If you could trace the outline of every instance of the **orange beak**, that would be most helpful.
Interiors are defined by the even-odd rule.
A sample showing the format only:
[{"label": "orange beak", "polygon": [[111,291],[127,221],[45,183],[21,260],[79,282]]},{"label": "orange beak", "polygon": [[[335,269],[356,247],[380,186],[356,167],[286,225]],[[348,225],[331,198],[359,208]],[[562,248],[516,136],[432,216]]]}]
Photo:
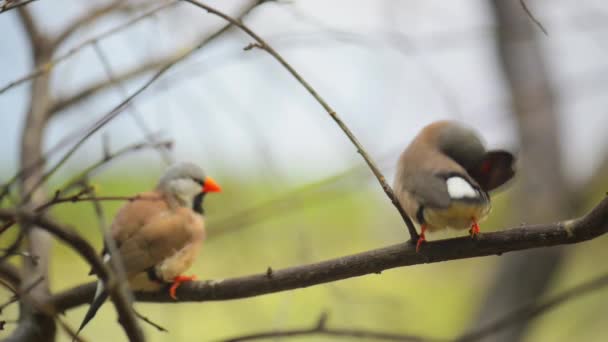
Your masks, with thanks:
[{"label": "orange beak", "polygon": [[203,185],[202,191],[205,192],[221,192],[221,187],[210,177],[206,177],[206,178]]}]

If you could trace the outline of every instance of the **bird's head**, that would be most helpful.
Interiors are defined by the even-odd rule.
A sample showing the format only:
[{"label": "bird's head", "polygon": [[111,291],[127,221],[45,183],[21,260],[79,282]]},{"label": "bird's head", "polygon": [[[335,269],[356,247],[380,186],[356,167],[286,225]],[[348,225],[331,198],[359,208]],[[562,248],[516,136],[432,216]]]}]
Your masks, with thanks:
[{"label": "bird's head", "polygon": [[487,151],[481,139],[473,129],[453,121],[440,121],[427,126],[424,130],[430,141],[438,148],[440,152],[446,155],[455,161],[465,169],[473,179],[475,179],[485,191],[490,191],[500,186],[512,178],[515,172],[513,168],[515,160],[515,158],[510,152],[499,150]]},{"label": "bird's head", "polygon": [[221,187],[210,177],[206,176],[202,169],[193,163],[183,162],[177,163],[169,167],[158,182],[157,189],[166,194],[176,201],[179,205],[189,207],[201,214],[203,213],[202,204],[205,194],[212,192],[221,192]]}]

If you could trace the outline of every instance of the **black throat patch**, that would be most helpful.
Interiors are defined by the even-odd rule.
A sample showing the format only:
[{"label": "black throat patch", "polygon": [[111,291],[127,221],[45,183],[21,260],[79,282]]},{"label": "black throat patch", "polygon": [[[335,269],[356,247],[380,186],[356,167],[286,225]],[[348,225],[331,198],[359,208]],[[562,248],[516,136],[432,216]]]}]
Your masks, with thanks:
[{"label": "black throat patch", "polygon": [[201,215],[203,215],[204,212],[203,207],[203,203],[204,197],[206,194],[205,192],[201,192],[194,197],[192,206],[192,210],[193,210]]}]

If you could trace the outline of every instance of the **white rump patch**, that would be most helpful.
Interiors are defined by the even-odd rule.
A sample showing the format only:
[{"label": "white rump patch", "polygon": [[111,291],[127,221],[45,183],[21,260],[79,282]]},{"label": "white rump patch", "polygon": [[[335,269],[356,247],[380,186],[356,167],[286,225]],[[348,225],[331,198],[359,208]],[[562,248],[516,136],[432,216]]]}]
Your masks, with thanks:
[{"label": "white rump patch", "polygon": [[461,177],[457,176],[446,179],[448,194],[449,192],[450,197],[455,199],[462,198],[474,198],[479,197],[479,192],[474,189],[470,183]]}]

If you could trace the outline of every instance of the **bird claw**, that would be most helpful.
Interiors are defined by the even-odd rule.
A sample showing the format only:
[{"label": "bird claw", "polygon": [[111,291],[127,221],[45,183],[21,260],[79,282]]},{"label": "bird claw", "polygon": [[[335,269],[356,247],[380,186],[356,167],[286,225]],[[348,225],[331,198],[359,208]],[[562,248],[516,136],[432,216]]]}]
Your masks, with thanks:
[{"label": "bird claw", "polygon": [[176,291],[177,289],[182,283],[190,281],[196,280],[196,276],[195,275],[187,276],[183,275],[179,275],[173,279],[173,282],[169,290],[170,297],[175,300],[177,300]]},{"label": "bird claw", "polygon": [[426,227],[425,225],[422,225],[421,230],[421,232],[418,239],[416,243],[416,253],[418,253],[423,242],[427,242],[426,241],[425,235]]},{"label": "bird claw", "polygon": [[476,220],[474,219],[473,218],[473,223],[469,231],[470,236],[473,238],[477,236],[480,232],[480,228]]}]

